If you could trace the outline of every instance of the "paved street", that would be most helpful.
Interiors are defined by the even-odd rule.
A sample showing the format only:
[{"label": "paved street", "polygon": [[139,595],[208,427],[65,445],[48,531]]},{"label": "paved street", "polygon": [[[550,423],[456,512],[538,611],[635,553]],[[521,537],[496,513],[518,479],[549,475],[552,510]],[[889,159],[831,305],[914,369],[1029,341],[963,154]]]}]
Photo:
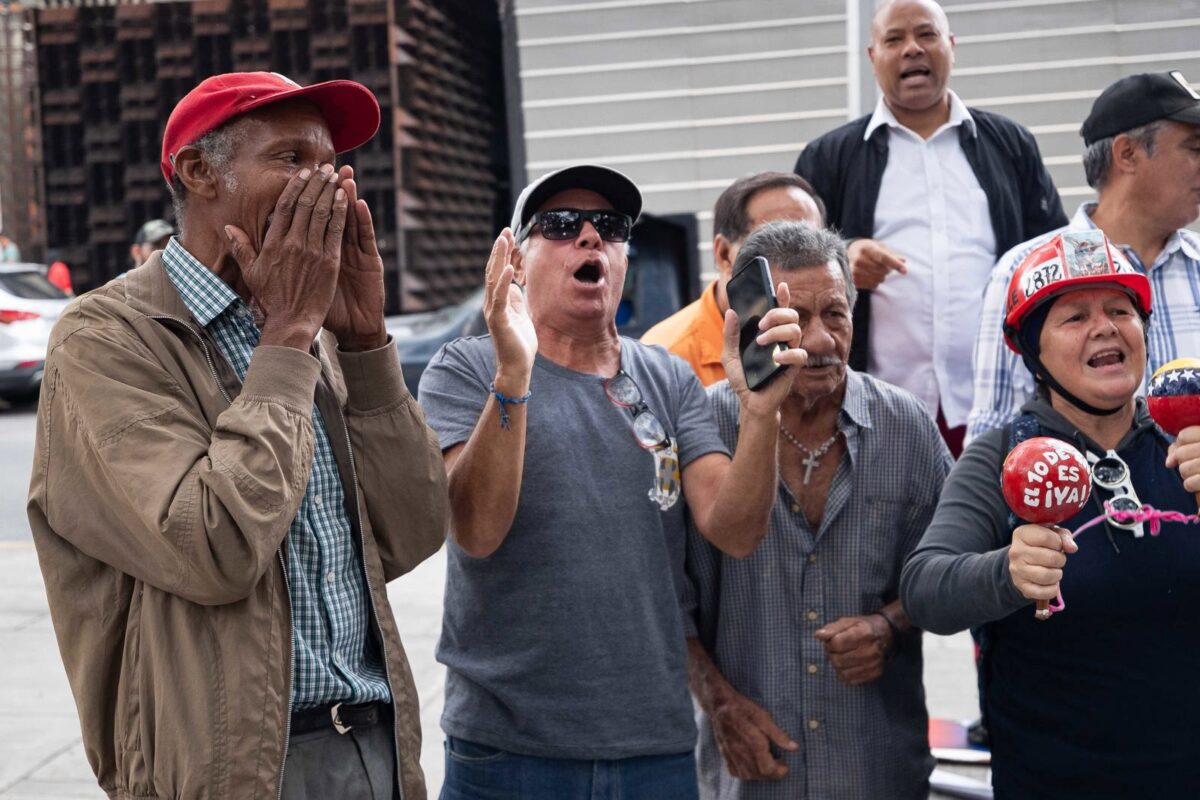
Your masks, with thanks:
[{"label": "paved street", "polygon": [[[0,764],[0,800],[103,800],[84,756],[72,701],[56,645],[24,510],[33,442],[34,413],[32,408],[0,410],[0,619]],[[388,588],[420,693],[425,741],[422,762],[432,795],[436,796],[443,774],[439,721],[444,670],[432,658],[440,623],[445,568],[444,551]],[[932,715],[962,719],[975,715],[974,685],[970,641],[964,634],[952,637],[925,636],[926,684]]]},{"label": "paved street", "polygon": [[26,493],[34,449],[35,420],[36,406],[29,404],[16,407],[6,406],[0,400],[0,541],[29,541],[29,533],[25,518]]}]

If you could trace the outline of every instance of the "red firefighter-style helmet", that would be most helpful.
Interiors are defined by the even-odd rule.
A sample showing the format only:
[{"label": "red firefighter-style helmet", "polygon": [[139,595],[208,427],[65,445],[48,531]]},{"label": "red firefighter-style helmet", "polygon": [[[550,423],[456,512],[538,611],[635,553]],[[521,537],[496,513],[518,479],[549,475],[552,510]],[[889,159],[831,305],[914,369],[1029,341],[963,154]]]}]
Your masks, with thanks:
[{"label": "red firefighter-style helmet", "polygon": [[1128,292],[1144,320],[1150,315],[1152,307],[1151,294],[1148,279],[1133,268],[1121,252],[1111,244],[1101,230],[1091,230],[1057,235],[1028,254],[1015,270],[1009,284],[1005,306],[1004,333],[1006,342],[1013,351],[1023,355],[1019,334],[1024,321],[1032,311],[1064,293],[1085,288],[1098,288],[1106,285]]}]

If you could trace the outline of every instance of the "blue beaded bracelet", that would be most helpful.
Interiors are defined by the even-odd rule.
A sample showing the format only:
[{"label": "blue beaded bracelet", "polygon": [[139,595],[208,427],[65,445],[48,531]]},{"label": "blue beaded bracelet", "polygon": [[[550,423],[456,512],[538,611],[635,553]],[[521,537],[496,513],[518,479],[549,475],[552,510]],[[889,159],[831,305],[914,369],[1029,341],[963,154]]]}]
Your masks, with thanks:
[{"label": "blue beaded bracelet", "polygon": [[507,396],[496,390],[494,382],[490,385],[489,389],[498,402],[500,407],[500,413],[501,425],[503,429],[507,430],[511,429],[510,420],[509,416],[506,410],[506,405],[510,404],[519,405],[527,403],[532,395],[531,391],[527,391],[522,397],[516,398]]}]

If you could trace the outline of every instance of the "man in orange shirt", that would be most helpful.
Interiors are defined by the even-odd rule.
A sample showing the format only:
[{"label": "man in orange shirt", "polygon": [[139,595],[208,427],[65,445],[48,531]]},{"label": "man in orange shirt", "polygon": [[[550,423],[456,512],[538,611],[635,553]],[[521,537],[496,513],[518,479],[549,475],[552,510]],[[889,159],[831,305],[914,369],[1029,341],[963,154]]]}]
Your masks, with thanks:
[{"label": "man in orange shirt", "polygon": [[816,226],[823,226],[825,218],[824,204],[806,180],[792,173],[764,172],[739,178],[722,193],[715,204],[713,224],[713,257],[718,276],[702,293],[700,298],[651,328],[641,337],[644,343],[661,345],[688,362],[705,387],[726,378],[721,362],[723,320],[725,311],[729,307],[725,289],[742,243],[749,234],[765,223],[780,220],[807,222]]}]

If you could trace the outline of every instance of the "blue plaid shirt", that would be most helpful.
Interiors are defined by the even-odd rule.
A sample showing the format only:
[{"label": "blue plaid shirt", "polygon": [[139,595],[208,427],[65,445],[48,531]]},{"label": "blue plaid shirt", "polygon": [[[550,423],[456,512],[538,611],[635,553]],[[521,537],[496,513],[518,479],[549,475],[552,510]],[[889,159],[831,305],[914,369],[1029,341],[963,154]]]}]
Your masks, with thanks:
[{"label": "blue plaid shirt", "polygon": [[[870,376],[847,370],[845,396],[836,426],[847,445],[830,487],[819,527],[810,527],[797,494],[780,478],[766,536],[753,554],[740,560],[723,554],[689,526],[684,590],[685,632],[699,638],[720,672],[738,691],[763,707],[802,748],[778,754],[789,769],[786,779],[743,782],[729,774],[707,715],[698,710],[697,765],[702,798],[713,800],[925,800],[933,761],[928,751],[928,724],[923,692],[921,634],[910,632],[878,680],[853,688],[839,681],[814,631],[843,617],[870,614],[897,599],[901,568],[931,519],[952,460],[924,406],[912,394]],[[726,380],[707,388],[723,442],[732,453],[737,447],[740,416],[739,401]],[[778,459],[801,459],[798,450],[783,442]]]},{"label": "blue plaid shirt", "polygon": [[[369,634],[369,600],[350,519],[344,509],[344,496],[326,426],[315,405],[312,414],[315,441],[312,471],[300,509],[288,532],[288,577],[294,639],[293,709],[301,709],[339,701],[354,703],[391,700],[382,659]],[[162,255],[166,272],[192,315],[212,336],[225,357],[243,381],[261,334],[251,309],[229,286],[172,238]]]},{"label": "blue plaid shirt", "polygon": [[[1059,233],[1096,230],[1091,218],[1096,203],[1087,203],[1080,206],[1068,225],[1019,245],[1003,255],[994,268],[984,296],[974,354],[974,392],[973,407],[968,419],[967,442],[987,430],[1002,426],[1015,416],[1026,401],[1035,396],[1035,380],[1019,357],[1005,345],[1002,328],[1007,288],[1015,269],[1029,252]],[[1118,245],[1133,266],[1147,276],[1150,281],[1153,311],[1148,328],[1147,367],[1141,394],[1145,394],[1149,379],[1160,366],[1176,358],[1200,354],[1200,235],[1182,228],[1170,237],[1154,263],[1146,267],[1131,248]]]}]

